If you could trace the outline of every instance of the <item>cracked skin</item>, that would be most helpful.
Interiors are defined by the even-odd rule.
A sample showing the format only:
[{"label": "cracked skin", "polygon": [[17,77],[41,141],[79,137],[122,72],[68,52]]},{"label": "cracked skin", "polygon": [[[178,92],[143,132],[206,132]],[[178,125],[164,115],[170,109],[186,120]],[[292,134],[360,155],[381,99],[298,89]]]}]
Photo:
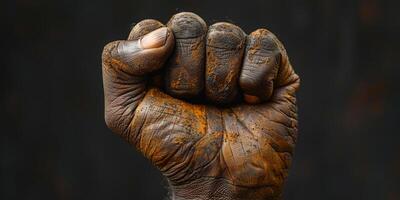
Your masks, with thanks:
[{"label": "cracked skin", "polygon": [[105,98],[105,120],[109,128],[134,146],[160,170],[170,183],[171,199],[219,199],[223,200],[236,199],[281,199],[284,183],[287,177],[297,137],[297,110],[295,92],[299,89],[300,80],[293,69],[282,43],[269,30],[259,29],[247,35],[238,26],[228,23],[217,23],[208,27],[200,17],[193,13],[184,12],[174,15],[166,26],[155,20],[143,20],[133,28],[127,40],[119,40],[106,45],[102,55],[103,82]]}]

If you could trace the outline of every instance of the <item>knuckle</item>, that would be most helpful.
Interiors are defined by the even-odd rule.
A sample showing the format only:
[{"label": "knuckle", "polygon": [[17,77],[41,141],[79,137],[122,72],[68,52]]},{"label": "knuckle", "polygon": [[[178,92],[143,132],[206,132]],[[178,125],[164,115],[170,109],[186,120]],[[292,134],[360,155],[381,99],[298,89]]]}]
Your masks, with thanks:
[{"label": "knuckle", "polygon": [[168,23],[168,27],[170,27],[174,33],[176,39],[183,39],[200,37],[204,35],[207,31],[207,26],[205,22],[202,18],[195,14],[190,12],[182,12],[173,16]]},{"label": "knuckle", "polygon": [[104,46],[102,54],[102,58],[103,64],[106,64],[107,66],[111,66],[110,64],[112,60],[113,56],[114,55],[119,43],[119,41],[114,41],[109,43]]},{"label": "knuckle", "polygon": [[207,48],[207,62],[210,63],[227,63],[231,60],[236,56],[236,52],[235,51],[231,51],[227,49],[226,49],[211,47],[212,48]]},{"label": "knuckle", "polygon": [[119,42],[117,41],[112,41],[114,42],[110,42],[104,46],[103,51],[103,55],[106,55],[111,54],[112,50],[113,52],[114,50],[118,45]]},{"label": "knuckle", "polygon": [[262,52],[269,52],[273,55],[279,60],[283,58],[287,59],[287,53],[282,43],[275,34],[270,31],[266,29],[261,28],[254,31],[248,36],[248,43],[246,47],[248,48],[252,46],[258,47],[259,51]]},{"label": "knuckle", "polygon": [[275,53],[279,50],[278,45],[275,39],[273,38],[275,37],[272,33],[265,29],[258,29],[250,34],[248,38],[247,48],[250,50],[256,50],[260,52],[267,53],[272,52],[270,53]]},{"label": "knuckle", "polygon": [[276,65],[278,60],[277,58],[279,54],[280,53],[275,52],[261,51],[250,48],[247,52],[245,60],[246,64],[246,65],[250,65],[254,68],[259,68],[260,65]]},{"label": "knuckle", "polygon": [[103,50],[102,59],[104,67],[108,68],[121,69],[126,69],[124,70],[130,69],[129,65],[130,67],[134,62],[134,55],[140,50],[136,41],[125,41],[120,40],[112,42],[111,42],[106,45]]},{"label": "knuckle", "polygon": [[256,36],[263,35],[267,35],[271,34],[271,31],[267,30],[269,29],[264,28],[261,28],[257,29],[250,34],[249,36]]},{"label": "knuckle", "polygon": [[207,42],[207,46],[211,47],[234,50],[235,49],[242,49],[246,41],[245,34],[242,29],[237,26],[230,23],[222,22],[212,24],[209,28],[207,39],[206,44]]}]

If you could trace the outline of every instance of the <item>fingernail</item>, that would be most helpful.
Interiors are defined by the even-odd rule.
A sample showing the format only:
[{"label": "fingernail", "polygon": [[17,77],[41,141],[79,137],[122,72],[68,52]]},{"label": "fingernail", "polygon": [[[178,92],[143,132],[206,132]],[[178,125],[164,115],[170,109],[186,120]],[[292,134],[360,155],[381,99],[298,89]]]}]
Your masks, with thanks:
[{"label": "fingernail", "polygon": [[140,41],[141,47],[145,49],[156,48],[163,46],[165,44],[168,34],[168,29],[165,27],[161,28],[160,28],[144,36]]},{"label": "fingernail", "polygon": [[251,104],[255,104],[260,103],[261,100],[257,97],[256,96],[244,94],[244,98],[247,103]]}]

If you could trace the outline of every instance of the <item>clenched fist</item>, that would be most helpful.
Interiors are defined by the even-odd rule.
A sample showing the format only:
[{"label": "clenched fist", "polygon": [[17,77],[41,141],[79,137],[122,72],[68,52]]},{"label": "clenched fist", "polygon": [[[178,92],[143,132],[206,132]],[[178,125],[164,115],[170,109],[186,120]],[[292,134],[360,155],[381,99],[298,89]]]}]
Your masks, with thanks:
[{"label": "clenched fist", "polygon": [[105,100],[105,119],[109,128],[132,144],[149,159],[168,179],[173,199],[280,199],[284,182],[287,177],[297,136],[297,111],[295,93],[299,86],[299,79],[289,62],[285,49],[275,35],[265,29],[259,29],[247,35],[238,27],[229,23],[216,23],[209,27],[200,17],[192,13],[180,13],[173,16],[166,26],[155,20],[144,20],[137,24],[130,33],[128,39],[112,42],[105,46],[102,57],[103,76]]}]

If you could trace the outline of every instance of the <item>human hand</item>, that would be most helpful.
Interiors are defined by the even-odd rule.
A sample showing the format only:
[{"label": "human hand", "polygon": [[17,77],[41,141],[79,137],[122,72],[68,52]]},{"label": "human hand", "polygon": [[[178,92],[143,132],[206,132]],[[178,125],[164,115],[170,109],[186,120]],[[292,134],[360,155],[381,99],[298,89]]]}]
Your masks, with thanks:
[{"label": "human hand", "polygon": [[295,93],[299,87],[300,80],[293,70],[283,45],[272,33],[265,29],[259,29],[247,35],[238,27],[229,23],[216,23],[208,28],[200,17],[192,13],[180,13],[173,16],[166,27],[156,20],[143,20],[132,29],[127,40],[114,41],[105,46],[102,58],[105,101],[105,119],[108,127],[142,152],[166,177],[170,184],[173,199],[280,199],[284,182],[287,177],[297,136],[297,111]]}]

